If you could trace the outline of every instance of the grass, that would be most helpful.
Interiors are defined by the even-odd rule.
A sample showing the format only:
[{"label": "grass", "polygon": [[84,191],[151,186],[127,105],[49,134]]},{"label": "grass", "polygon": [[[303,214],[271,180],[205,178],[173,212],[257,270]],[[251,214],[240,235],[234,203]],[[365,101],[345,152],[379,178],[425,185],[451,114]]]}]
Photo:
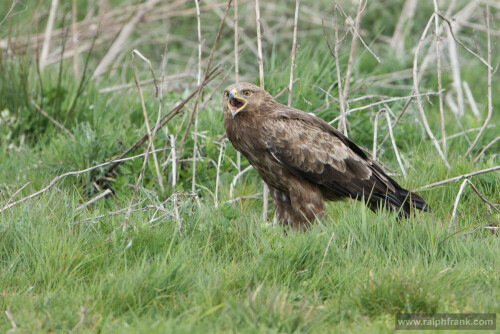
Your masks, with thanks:
[{"label": "grass", "polygon": [[[213,207],[220,136],[224,133],[218,93],[199,114],[200,150],[203,160],[197,163],[197,188],[201,209],[191,199],[180,197],[179,208],[183,234],[179,233],[175,219],[168,215],[152,224],[148,223],[160,214],[151,210],[132,213],[127,231],[121,231],[124,215],[97,217],[128,207],[143,159],[137,159],[121,164],[111,181],[102,179],[104,168],[76,177],[67,177],[43,195],[0,213],[0,333],[12,329],[7,310],[20,332],[206,332],[280,333],[303,332],[392,332],[396,312],[446,313],[500,313],[500,243],[497,235],[481,227],[491,224],[498,226],[499,215],[494,213],[467,187],[457,208],[456,233],[450,234],[448,226],[460,182],[420,192],[434,211],[400,222],[390,212],[373,213],[356,201],[329,204],[327,217],[305,233],[272,229],[272,212],[265,223],[261,220],[262,199],[247,199],[228,205],[230,185],[235,175],[236,152],[228,143],[221,163],[219,207]],[[100,95],[101,88],[133,81],[130,60],[118,71],[97,81],[88,77],[105,50],[97,48],[91,54],[83,53],[82,62],[89,58],[88,72],[75,77],[69,60],[53,65],[40,74],[30,52],[12,55],[0,49],[0,209],[19,188],[30,182],[13,200],[17,200],[43,188],[57,175],[94,166],[120,154],[146,132],[137,91],[133,89]],[[448,141],[449,171],[422,130],[414,103],[393,130],[399,150],[407,162],[409,178],[397,175],[398,165],[389,140],[377,155],[403,186],[412,189],[447,178],[498,165],[497,143],[473,166],[471,162],[481,149],[498,135],[497,127],[487,129],[470,158],[463,156],[469,145],[464,135]],[[391,87],[368,83],[374,75],[390,74],[411,67],[413,54],[397,56],[376,38],[391,33],[400,14],[388,15],[402,5],[401,1],[384,8],[370,1],[361,25],[364,38],[384,61],[380,65],[358,44],[350,98],[370,95],[405,96],[412,92],[401,88],[412,84],[412,77],[397,79]],[[307,37],[299,37],[295,76],[301,80],[294,85],[293,105],[310,113],[325,104],[325,95],[317,86],[327,90],[336,79],[335,64],[316,25],[299,20],[299,30],[307,31]],[[141,206],[156,205],[173,212],[173,200],[162,203],[175,192],[190,193],[192,169],[189,161],[179,163],[177,186],[169,184],[161,194],[151,158],[136,200]],[[271,41],[265,41],[266,89],[274,95],[288,84],[290,40],[282,37],[279,28]],[[468,111],[460,120],[465,129],[480,127],[486,114],[486,68],[461,49],[462,79],[468,82],[483,118],[478,120]],[[377,108],[349,115],[350,137],[362,147],[372,147],[374,118]],[[492,203],[500,203],[498,172],[473,177],[471,181]],[[404,35],[408,50],[414,47],[433,8],[422,7]],[[168,47],[173,56],[168,75],[180,72],[197,56],[189,58],[192,50],[177,42]],[[163,110],[168,110],[195,88],[196,78],[187,83],[174,84],[165,92]],[[263,190],[256,172],[251,170],[236,184],[236,196],[250,196]],[[156,148],[164,147],[169,134],[183,136],[182,114],[155,136]],[[191,17],[166,23],[174,36],[194,36],[195,19]],[[437,96],[423,102],[432,130],[439,140],[440,127]],[[242,53],[240,68],[243,76],[257,82],[257,63],[249,50]],[[34,8],[8,20],[10,34],[24,30]],[[165,42],[151,41],[139,50],[150,58],[159,60]],[[206,33],[220,21],[212,12],[203,13],[202,18],[207,47],[215,37]],[[156,120],[158,101],[150,88],[144,90],[150,120]],[[32,100],[75,135],[71,138],[34,109]],[[421,91],[437,89],[435,68],[423,75]],[[76,209],[101,191],[97,189],[111,189],[113,194],[81,210]],[[327,121],[338,116],[338,104],[334,102],[317,114]],[[448,135],[462,131],[446,107],[446,130]],[[231,52],[232,32],[226,27],[219,48]],[[349,49],[349,39],[341,45],[341,63],[345,71]],[[190,135],[181,159],[192,158],[193,141]],[[450,90],[453,78],[448,70],[443,73],[443,86]],[[387,134],[387,127],[382,119],[379,123],[379,141]],[[398,115],[405,101],[390,104],[391,110]],[[169,162],[163,171],[164,180],[171,179],[172,167]],[[484,53],[484,33],[477,33],[476,42]],[[138,63],[141,79],[148,79],[148,68]],[[493,94],[493,110],[500,108],[500,96]],[[293,8],[276,7],[289,15],[293,18]],[[491,124],[500,124],[499,113],[495,112]],[[458,35],[466,40],[473,34],[467,30]],[[350,109],[368,104],[364,101],[350,104]],[[493,86],[498,87],[498,73],[494,73]],[[159,153],[160,162],[165,162],[168,154]],[[215,88],[215,82],[207,88],[205,96]],[[324,4],[326,14],[333,4]],[[499,59],[496,48],[491,59]],[[287,94],[278,100],[286,104]],[[251,24],[244,31],[251,35]],[[87,6],[79,2],[80,12]]]}]

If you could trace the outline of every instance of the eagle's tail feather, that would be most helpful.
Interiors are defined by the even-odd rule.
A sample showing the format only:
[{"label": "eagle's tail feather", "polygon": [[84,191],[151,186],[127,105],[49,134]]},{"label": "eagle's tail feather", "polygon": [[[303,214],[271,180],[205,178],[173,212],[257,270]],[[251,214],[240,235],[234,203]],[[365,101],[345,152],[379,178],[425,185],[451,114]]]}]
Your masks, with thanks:
[{"label": "eagle's tail feather", "polygon": [[422,197],[412,192],[406,190],[400,187],[397,187],[395,192],[383,194],[372,194],[367,204],[374,212],[382,206],[392,211],[398,212],[400,216],[406,218],[411,216],[415,209],[427,212],[431,211],[429,206]]}]

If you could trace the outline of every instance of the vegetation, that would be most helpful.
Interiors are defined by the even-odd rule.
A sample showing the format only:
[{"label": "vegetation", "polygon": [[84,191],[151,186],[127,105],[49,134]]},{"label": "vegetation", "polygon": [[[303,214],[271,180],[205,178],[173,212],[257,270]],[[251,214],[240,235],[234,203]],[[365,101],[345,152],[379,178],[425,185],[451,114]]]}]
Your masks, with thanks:
[{"label": "vegetation", "polygon": [[[222,88],[234,81],[234,3],[230,8],[209,68],[223,71],[201,90],[196,132],[186,127],[197,100],[196,92],[181,111],[153,136],[161,178],[160,183],[154,158],[151,154],[141,175],[147,141],[124,157],[140,156],[116,165],[109,165],[61,179],[43,193],[18,204],[12,204],[48,186],[55,177],[112,161],[148,133],[139,93],[134,82],[134,69],[142,82],[153,79],[147,63],[136,54],[134,66],[130,52],[135,48],[150,61],[162,93],[157,96],[151,80],[141,85],[150,128],[154,130],[159,111],[162,117],[198,89],[198,44],[195,2],[75,1],[58,4],[48,54],[43,56],[46,28],[51,19],[49,2],[5,2],[0,5],[0,21],[14,8],[0,26],[0,332],[36,332],[329,332],[392,332],[395,313],[500,313],[500,244],[498,236],[499,170],[470,177],[470,181],[493,206],[487,205],[467,184],[455,206],[462,180],[418,192],[431,204],[432,212],[401,221],[389,212],[373,213],[355,200],[329,204],[327,217],[306,232],[285,231],[274,224],[272,209],[262,221],[262,183],[253,169],[238,178],[231,198],[232,183],[238,172],[236,151],[225,141],[220,99]],[[431,2],[420,2],[411,9],[412,0],[369,1],[360,18],[359,33],[367,47],[357,40],[347,98],[348,110],[373,105],[348,115],[348,136],[371,153],[376,115],[384,107],[392,123],[395,143],[401,156],[403,173],[392,145],[384,113],[378,119],[377,158],[403,187],[413,190],[435,182],[498,166],[500,99],[498,92],[498,46],[500,7],[492,0],[488,8],[490,29],[485,22],[485,3],[456,1],[451,9],[446,1],[436,1],[445,18],[459,17],[453,27],[457,39],[477,55],[467,51],[448,34],[448,24],[439,16],[440,70],[435,51],[436,30],[433,22],[418,51],[417,44],[434,9]],[[291,105],[329,121],[339,116],[340,103],[334,49],[334,2],[303,0],[300,5],[294,76]],[[274,96],[289,85],[295,6],[291,3],[274,4],[261,2],[265,88]],[[238,0],[239,79],[259,84],[254,1]],[[349,62],[357,5],[345,0],[338,11],[339,64],[344,86]],[[207,65],[226,3],[201,2],[202,76]],[[450,166],[441,158],[424,127],[416,99],[405,98],[414,94],[413,64],[417,50],[420,98],[427,120]],[[446,151],[442,140],[438,80],[441,75]],[[492,117],[477,142],[467,154],[490,110],[487,98],[491,96]],[[94,72],[113,49],[118,53],[100,75]],[[192,190],[194,137],[197,141],[195,195]],[[130,24],[126,43],[116,46],[117,37]],[[128,206],[133,205],[126,228],[124,222]],[[180,153],[180,143],[187,130],[187,141]],[[277,99],[287,104],[287,91]],[[88,202],[108,189],[107,196]],[[491,72],[477,56],[491,63]],[[491,75],[492,92],[488,93],[488,75]],[[374,103],[396,97],[406,97],[379,104]],[[456,87],[458,70],[462,89]],[[249,164],[242,158],[241,171]]]}]

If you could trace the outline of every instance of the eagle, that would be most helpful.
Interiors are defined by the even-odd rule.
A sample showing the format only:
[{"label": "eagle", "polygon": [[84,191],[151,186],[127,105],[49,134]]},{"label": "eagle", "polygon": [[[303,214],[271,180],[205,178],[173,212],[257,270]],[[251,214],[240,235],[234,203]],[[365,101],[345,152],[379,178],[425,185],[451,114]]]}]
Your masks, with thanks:
[{"label": "eagle", "polygon": [[297,109],[277,103],[270,94],[259,87],[249,83],[240,82],[229,86],[224,91],[222,99],[224,115],[224,125],[227,137],[236,150],[240,152],[256,170],[268,187],[274,204],[277,217],[280,225],[303,230],[307,229],[317,218],[321,218],[325,211],[325,201],[335,201],[348,198],[364,201],[368,208],[374,211],[384,207],[397,213],[399,217],[410,217],[415,210],[430,211],[429,207],[422,197],[403,188],[389,176],[355,144],[339,131],[320,118]]}]

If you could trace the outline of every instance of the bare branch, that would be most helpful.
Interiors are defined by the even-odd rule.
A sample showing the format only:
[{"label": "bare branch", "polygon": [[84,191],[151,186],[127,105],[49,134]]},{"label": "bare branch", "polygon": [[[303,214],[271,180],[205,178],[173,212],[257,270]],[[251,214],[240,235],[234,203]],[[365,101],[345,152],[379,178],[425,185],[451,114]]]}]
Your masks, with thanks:
[{"label": "bare branch", "polygon": [[288,106],[291,106],[292,98],[293,77],[295,64],[295,58],[297,43],[297,28],[299,9],[300,4],[300,0],[296,0],[295,13],[294,22],[293,35],[293,39],[291,55],[291,65],[290,72],[289,89],[288,102]]},{"label": "bare branch", "polygon": [[487,32],[487,59],[488,63],[487,74],[487,82],[488,88],[487,86],[488,112],[487,117],[481,129],[477,135],[475,139],[467,151],[464,157],[468,157],[478,142],[480,138],[484,132],[492,116],[493,111],[492,96],[492,67],[490,66],[491,62],[491,46],[490,27],[489,16],[490,16],[488,4],[486,2],[485,16],[485,20]]},{"label": "bare branch", "polygon": [[473,161],[472,163],[475,164],[478,160],[485,152],[488,149],[493,145],[499,140],[500,140],[500,136],[497,137],[487,145],[483,148],[483,149],[477,156]]},{"label": "bare branch", "polygon": [[[51,181],[48,186],[44,187],[39,191],[32,194],[6,206],[4,208],[0,209],[0,213],[4,212],[7,209],[38,196],[42,194],[54,186],[59,181],[67,176],[75,176],[86,173],[93,170],[112,164],[132,160],[146,155],[146,153],[138,155],[129,158],[112,160],[95,166],[90,167],[86,169],[78,171],[68,172],[58,176]],[[166,149],[161,149],[153,152],[164,151]]]},{"label": "bare branch", "polygon": [[419,92],[417,71],[418,67],[418,55],[421,47],[431,23],[433,19],[435,19],[436,14],[433,14],[429,20],[420,39],[414,54],[413,69],[413,75],[414,89],[417,100],[418,108],[426,131],[432,141],[443,161],[446,167],[449,169],[451,168],[435,137],[432,132],[428,123],[423,107],[421,99]]},{"label": "bare branch", "polygon": [[419,188],[413,191],[419,191],[432,188],[450,183],[458,181],[462,179],[471,177],[473,176],[491,172],[495,171],[500,170],[500,165],[497,166],[470,173],[462,175],[445,180],[433,183]]}]

